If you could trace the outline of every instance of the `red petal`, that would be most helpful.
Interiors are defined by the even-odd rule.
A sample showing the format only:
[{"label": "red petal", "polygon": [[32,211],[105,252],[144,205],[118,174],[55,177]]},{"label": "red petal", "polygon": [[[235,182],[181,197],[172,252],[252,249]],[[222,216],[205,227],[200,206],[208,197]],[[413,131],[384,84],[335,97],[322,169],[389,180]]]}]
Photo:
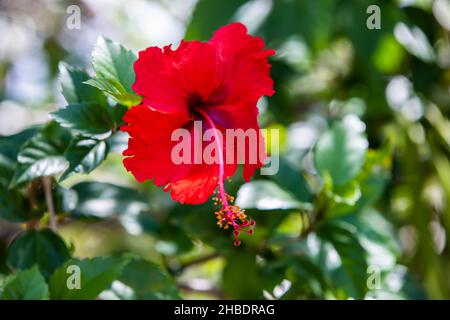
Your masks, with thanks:
[{"label": "red petal", "polygon": [[226,99],[223,103],[229,104],[246,101],[252,103],[256,103],[262,95],[270,96],[274,94],[273,85],[273,81],[270,77],[270,65],[268,62],[268,57],[276,53],[274,50],[264,50],[264,43],[261,38],[249,35],[245,26],[240,23],[233,23],[217,30],[209,42],[217,48],[220,61],[224,70],[224,78],[223,82],[227,92]]},{"label": "red petal", "polygon": [[[273,95],[273,81],[270,77],[270,66],[268,62],[268,57],[274,54],[275,50],[264,50],[264,43],[261,38],[248,35],[246,27],[240,23],[234,23],[218,29],[210,41],[217,48],[222,66],[225,70],[223,83],[226,88],[226,97],[221,105],[206,106],[205,110],[216,123],[223,128],[246,129],[252,129],[258,132],[258,143],[248,144],[246,150],[243,177],[248,181],[256,169],[262,166],[266,158],[265,150],[262,151],[263,139],[257,120],[258,111],[256,105],[257,101],[264,95],[269,96]],[[250,151],[258,155],[256,163],[250,163],[249,156]]]},{"label": "red petal", "polygon": [[153,108],[165,112],[187,112],[183,89],[180,86],[175,76],[171,70],[174,59],[174,55],[170,54],[170,48],[163,50],[157,47],[150,47],[139,53],[139,57],[134,64],[136,79],[132,87],[136,94],[143,96],[143,103],[149,105]]},{"label": "red petal", "polygon": [[189,112],[188,107],[189,98],[194,94],[197,95],[204,100],[208,99],[221,77],[216,62],[216,51],[214,47],[208,43],[196,41],[186,42],[182,41],[177,49],[172,50],[170,46],[166,46],[163,51],[157,47],[150,47],[139,53],[139,57],[134,66],[136,76],[136,80],[133,85],[133,89],[137,94],[143,96],[142,102],[157,110],[164,112],[180,112],[185,113]]},{"label": "red petal", "polygon": [[214,191],[217,186],[218,182],[217,178],[218,174],[218,169],[217,165],[193,165],[188,176],[176,182],[172,183],[167,186],[166,191],[170,189],[172,198],[182,204],[186,203],[191,204],[198,204],[203,203],[208,200],[208,199]]},{"label": "red petal", "polygon": [[[248,181],[254,173],[256,169],[262,167],[267,156],[265,150],[265,145],[263,137],[257,121],[258,109],[254,104],[237,103],[232,105],[224,105],[207,107],[205,110],[221,130],[223,132],[225,148],[227,144],[226,128],[237,129],[241,129],[245,132],[252,129],[255,133],[256,140],[251,142],[245,141],[245,153],[238,154],[238,150],[236,140],[234,146],[234,154],[236,158],[236,162],[242,163],[242,159],[245,159],[243,166],[244,169],[243,174],[245,180]],[[229,165],[228,163],[225,167],[227,176],[233,175],[237,165]],[[224,155],[229,154],[230,150],[224,149]]]},{"label": "red petal", "polygon": [[130,137],[128,143],[128,148],[122,154],[127,157],[123,161],[127,170],[131,172],[139,182],[154,179],[154,183],[159,186],[165,185],[172,181],[177,181],[187,174],[190,168],[190,165],[180,164],[174,164],[171,158],[171,154],[173,147],[179,142],[171,140],[172,132],[176,129],[182,127],[191,120],[180,113],[172,114],[166,114],[154,110],[146,105],[139,105],[131,108],[124,116],[124,120],[127,124],[120,129],[129,133]]}]

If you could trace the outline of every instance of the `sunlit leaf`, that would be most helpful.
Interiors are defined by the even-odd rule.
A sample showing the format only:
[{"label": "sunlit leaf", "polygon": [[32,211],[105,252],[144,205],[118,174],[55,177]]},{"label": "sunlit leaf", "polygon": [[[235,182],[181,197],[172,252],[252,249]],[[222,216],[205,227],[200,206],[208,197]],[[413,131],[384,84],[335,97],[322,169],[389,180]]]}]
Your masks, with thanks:
[{"label": "sunlit leaf", "polygon": [[337,296],[345,298],[345,296],[360,299],[364,298],[367,288],[366,282],[367,276],[367,253],[358,240],[355,227],[348,223],[338,220],[330,220],[322,225],[318,231],[318,235],[325,243],[323,249],[325,250],[324,254],[329,261],[326,265],[336,291]]},{"label": "sunlit leaf", "polygon": [[435,54],[432,47],[423,31],[419,27],[415,26],[410,27],[403,22],[399,22],[395,27],[394,33],[396,38],[398,42],[400,42],[407,51],[426,62],[433,62],[435,59]]},{"label": "sunlit leaf", "polygon": [[358,212],[363,209],[368,207],[377,201],[382,194],[390,175],[389,170],[391,165],[390,152],[389,146],[375,151],[370,149],[366,154],[366,159],[362,169],[355,179],[333,190],[329,190],[331,199],[335,202],[331,215],[336,216]]},{"label": "sunlit leaf", "polygon": [[61,178],[62,179],[73,173],[88,173],[92,171],[105,160],[109,150],[107,142],[105,141],[86,138],[75,138],[69,146],[64,155],[69,163],[69,168],[64,173]]},{"label": "sunlit leaf", "polygon": [[180,299],[178,289],[173,280],[163,268],[153,263],[141,259],[135,258],[128,263],[121,274],[113,283],[110,289],[101,295],[107,298],[114,298],[124,300],[134,300],[132,299],[143,300]]},{"label": "sunlit leaf", "polygon": [[395,39],[391,34],[384,36],[379,43],[378,47],[373,56],[373,60],[374,64],[381,72],[388,73],[393,73],[397,71],[401,66],[401,62],[403,61],[405,54],[403,49],[399,43]]},{"label": "sunlit leaf", "polygon": [[338,186],[343,184],[355,177],[359,172],[363,166],[368,144],[367,139],[358,131],[340,123],[336,123],[327,131],[321,136],[314,149],[314,160],[317,171],[324,177],[328,173],[331,177],[334,185]]},{"label": "sunlit leaf", "polygon": [[0,179],[6,178],[6,171],[2,171],[14,166],[18,154],[22,145],[37,133],[39,127],[32,127],[13,135],[7,136],[0,136]]},{"label": "sunlit leaf", "polygon": [[69,65],[65,63],[60,63],[59,65],[60,81],[61,85],[62,93],[66,100],[68,104],[74,104],[83,102],[87,102],[100,104],[105,105],[106,101],[105,97],[100,90],[94,87],[88,85],[83,83],[91,78],[84,70]]},{"label": "sunlit leaf", "polygon": [[18,164],[11,182],[12,187],[32,180],[39,177],[55,175],[62,172],[67,167],[67,162],[63,155],[64,151],[69,143],[71,135],[66,129],[60,127],[55,123],[51,122],[22,146],[18,156]]},{"label": "sunlit leaf", "polygon": [[94,69],[96,73],[95,77],[86,81],[85,83],[95,87],[107,94],[120,103],[130,107],[139,104],[141,100],[139,96],[135,95],[131,87],[135,79],[133,65],[137,58],[135,54],[121,45],[103,37],[99,37],[95,48],[92,54]]},{"label": "sunlit leaf", "polygon": [[375,265],[381,270],[392,270],[397,263],[397,258],[401,257],[401,247],[393,226],[379,213],[375,210],[371,209],[367,209],[360,214],[355,214],[347,217],[344,219],[356,227],[358,240],[365,249],[367,253],[369,265]]},{"label": "sunlit leaf", "polygon": [[107,106],[91,103],[78,103],[74,104],[70,104],[64,108],[51,113],[52,118],[62,126],[71,130],[76,133],[92,138],[104,139],[110,135],[113,128],[114,124],[110,111]]},{"label": "sunlit leaf", "polygon": [[279,187],[278,185],[271,181],[265,180],[256,180],[243,185],[239,190],[236,200],[236,204],[245,209],[272,210],[285,209],[283,210],[294,209],[299,209],[306,210],[310,209],[310,204],[300,202],[295,196]]},{"label": "sunlit leaf", "polygon": [[113,216],[128,215],[136,215],[140,212],[148,209],[148,204],[143,196],[133,189],[107,183],[93,182],[82,182],[73,186],[72,190],[76,192],[78,203],[77,207],[72,212],[73,215],[88,216],[92,216],[102,218]]}]

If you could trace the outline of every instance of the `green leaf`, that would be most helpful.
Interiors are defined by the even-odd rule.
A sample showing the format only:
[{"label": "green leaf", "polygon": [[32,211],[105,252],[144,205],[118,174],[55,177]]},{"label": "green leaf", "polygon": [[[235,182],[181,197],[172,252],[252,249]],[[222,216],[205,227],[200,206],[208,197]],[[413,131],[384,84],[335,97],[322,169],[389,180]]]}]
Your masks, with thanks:
[{"label": "green leaf", "polygon": [[10,222],[17,223],[24,222],[30,219],[32,211],[27,200],[22,193],[18,190],[8,190],[8,187],[0,184],[0,218],[4,219]]},{"label": "green leaf", "polygon": [[306,40],[307,44],[314,49],[319,50],[326,47],[329,43],[333,30],[333,13],[336,9],[336,3],[330,0],[314,1],[301,1],[279,0],[274,2],[273,6],[267,18],[261,27],[261,31],[267,39],[274,41],[296,35]]},{"label": "green leaf", "polygon": [[59,127],[56,123],[51,122],[23,145],[18,155],[18,164],[11,182],[10,186],[14,187],[20,184],[28,182],[38,177],[55,175],[63,171],[67,167],[67,162],[63,156],[64,151],[71,139],[70,133],[66,129]]},{"label": "green leaf", "polygon": [[29,217],[32,210],[29,205],[29,201],[21,191],[16,189],[9,190],[9,186],[15,170],[17,160],[17,156],[20,150],[21,146],[37,132],[38,128],[30,128],[13,135],[0,137],[0,217],[11,222],[25,222]]},{"label": "green leaf", "polygon": [[217,227],[216,222],[217,222],[216,217],[209,214],[214,210],[209,203],[193,206],[177,205],[170,211],[170,215],[176,224],[178,226],[187,233],[190,237],[195,239],[197,238],[211,246],[217,248],[222,248],[229,246],[231,239],[227,238],[224,231]]},{"label": "green leaf", "polygon": [[409,300],[424,300],[429,299],[426,294],[423,288],[416,278],[411,274],[405,266],[397,265],[395,267],[388,271],[381,274],[380,288],[375,288],[367,293],[366,299],[389,300],[398,300],[402,299]]},{"label": "green leaf", "polygon": [[401,256],[401,247],[399,241],[396,236],[396,233],[392,224],[378,212],[374,209],[367,209],[357,214],[350,215],[344,218],[347,221],[356,227],[359,241],[366,251],[368,256],[368,263],[371,265],[375,265],[383,270],[389,269],[390,271],[397,264],[397,258]]},{"label": "green leaf", "polygon": [[236,199],[236,204],[245,209],[272,210],[290,210],[294,209],[303,210],[310,210],[312,206],[308,203],[303,203],[297,200],[295,196],[279,187],[278,185],[271,181],[265,180],[257,180],[244,184],[239,190]]},{"label": "green leaf", "polygon": [[363,168],[357,179],[361,187],[362,196],[358,204],[359,208],[367,207],[375,203],[379,198],[381,196],[385,186],[390,177],[390,171],[392,163],[391,156],[392,151],[389,146],[376,150],[368,150]]},{"label": "green leaf", "polygon": [[[367,281],[367,255],[365,249],[360,243],[357,237],[356,228],[349,223],[342,220],[333,219],[328,221],[320,226],[317,234],[324,242],[322,245],[323,254],[321,255],[327,260],[320,264],[326,267],[333,285],[337,289],[336,293],[337,297],[342,298],[352,297],[358,299],[363,299],[367,290],[366,279]],[[339,258],[330,258],[334,256]]]},{"label": "green leaf", "polygon": [[335,262],[330,263],[328,257],[330,252],[335,254],[335,250],[330,244],[323,241],[314,233],[310,233],[305,237],[301,237],[296,240],[291,238],[285,239],[280,239],[283,246],[283,255],[276,261],[288,268],[286,275],[288,279],[292,281],[292,287],[286,294],[285,299],[314,299],[327,297],[336,298],[333,292],[333,279],[331,273],[340,265]]},{"label": "green leaf", "polygon": [[67,213],[73,210],[77,206],[78,202],[77,195],[75,191],[71,189],[62,187],[61,185],[55,184],[53,194],[55,205],[55,211],[59,213]]},{"label": "green leaf", "polygon": [[[324,184],[324,190],[328,198],[332,200],[336,205],[342,205],[346,208],[352,209],[353,207],[361,197],[361,189],[359,183],[355,182],[356,181],[351,181],[337,188],[333,188],[332,183],[327,177]],[[333,213],[336,214],[336,212]]]},{"label": "green leaf", "polygon": [[70,104],[64,108],[51,113],[52,118],[62,126],[70,129],[74,132],[91,138],[104,139],[111,135],[111,131],[115,125],[109,108],[103,105],[91,103],[77,103],[75,104]]},{"label": "green leaf", "polygon": [[342,185],[357,176],[363,166],[368,145],[367,139],[359,132],[354,129],[337,122],[332,128],[328,130],[321,136],[314,149],[314,159],[316,168],[320,175],[325,178],[327,174],[331,176],[334,186]]},{"label": "green leaf", "polygon": [[121,45],[103,37],[99,37],[95,48],[92,54],[93,60],[93,66],[96,73],[95,78],[85,81],[86,84],[96,87],[120,103],[130,107],[140,103],[140,97],[135,95],[131,87],[135,80],[133,65],[137,58],[135,54]]},{"label": "green leaf", "polygon": [[135,190],[130,188],[123,187],[107,183],[93,182],[82,182],[72,187],[72,190],[76,192],[78,200],[78,204],[71,214],[83,216],[93,216],[101,218],[117,215],[136,215],[142,211],[148,210],[148,204],[144,197]]},{"label": "green leaf", "polygon": [[395,33],[397,41],[411,54],[415,56],[425,62],[429,63],[433,63],[436,59],[436,55],[433,48],[428,39],[426,34],[417,26],[409,26],[402,22],[399,22],[395,27]]},{"label": "green leaf", "polygon": [[341,216],[345,214],[354,213],[358,212],[366,208],[375,203],[381,195],[390,176],[391,159],[390,148],[384,148],[377,150],[368,150],[363,168],[355,179],[333,190],[328,190],[329,194],[333,199],[336,205],[333,207],[331,216]]},{"label": "green leaf", "polygon": [[46,279],[48,279],[53,271],[65,262],[70,256],[66,245],[62,239],[55,233],[49,229],[45,229],[37,231],[35,230],[26,231],[18,235],[11,244],[8,249],[7,263],[11,268],[21,270],[29,268],[36,264]]},{"label": "green leaf", "polygon": [[222,280],[222,287],[226,297],[234,299],[259,299],[262,295],[263,286],[261,281],[259,268],[256,262],[256,256],[247,252],[240,251],[229,255],[227,258],[227,263],[223,271]]},{"label": "green leaf", "polygon": [[187,29],[184,39],[187,40],[208,40],[218,28],[230,22],[231,18],[238,8],[246,2],[246,0],[219,0],[213,1],[201,0],[197,2],[190,24]]},{"label": "green leaf", "polygon": [[5,178],[3,168],[3,166],[13,167],[15,163],[20,149],[23,144],[37,133],[38,129],[37,127],[32,127],[25,130],[16,134],[8,136],[0,136],[0,179]]},{"label": "green leaf", "polygon": [[401,45],[397,42],[392,34],[388,33],[383,36],[380,40],[377,48],[372,57],[373,62],[377,69],[384,73],[388,73],[392,74],[396,72],[401,68],[401,64],[404,58],[405,53]]},{"label": "green leaf", "polygon": [[328,289],[328,284],[324,274],[319,266],[307,255],[303,256],[289,256],[287,259],[288,264],[290,267],[290,273],[295,286],[297,287],[296,290],[300,290],[300,292],[305,293],[305,292],[313,298],[318,298],[323,297]]},{"label": "green leaf", "polygon": [[97,104],[106,105],[106,99],[102,92],[96,88],[86,84],[84,82],[90,79],[90,76],[83,70],[69,65],[65,63],[60,63],[59,66],[60,78],[62,93],[66,100],[68,104],[74,104],[84,102],[88,102]]},{"label": "green leaf", "polygon": [[108,143],[105,141],[78,137],[73,139],[73,140],[64,154],[69,163],[69,167],[61,177],[61,180],[74,173],[88,173],[92,171],[106,159],[109,149]]},{"label": "green leaf", "polygon": [[125,114],[128,110],[129,108],[123,105],[119,104],[116,104],[111,110],[111,112],[115,127],[118,128],[124,124],[124,122],[123,118]]},{"label": "green leaf", "polygon": [[37,266],[34,266],[27,270],[19,271],[6,278],[0,286],[0,300],[41,300],[48,299],[49,294],[48,290],[48,286],[40,272]]},{"label": "green leaf", "polygon": [[279,170],[278,173],[269,177],[272,179],[280,186],[288,191],[297,198],[300,202],[310,202],[312,197],[310,189],[307,183],[300,170],[300,168],[291,163],[286,157],[280,156]]},{"label": "green leaf", "polygon": [[107,291],[101,296],[106,299],[137,300],[143,300],[180,299],[178,289],[174,281],[164,269],[154,263],[137,258],[135,258],[126,265],[122,273],[113,284],[110,290]]},{"label": "green leaf", "polygon": [[[96,299],[101,292],[107,289],[116,278],[120,275],[128,261],[124,259],[107,257],[98,257],[91,259],[82,259],[84,260],[73,259],[68,261],[54,272],[50,281],[50,299],[65,300]],[[79,290],[68,285],[71,281],[71,276],[75,277],[78,275],[70,272],[69,266],[79,266],[80,286]]]}]

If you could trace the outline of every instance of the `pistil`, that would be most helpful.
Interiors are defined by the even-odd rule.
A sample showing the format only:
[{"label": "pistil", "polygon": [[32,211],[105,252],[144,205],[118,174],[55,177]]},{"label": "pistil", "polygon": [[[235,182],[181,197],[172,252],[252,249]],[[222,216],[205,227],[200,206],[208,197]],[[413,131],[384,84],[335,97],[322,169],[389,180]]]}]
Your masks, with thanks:
[{"label": "pistil", "polygon": [[217,145],[217,149],[219,161],[219,172],[218,191],[212,199],[216,205],[221,204],[221,209],[215,212],[215,214],[218,220],[217,224],[224,229],[233,228],[234,246],[238,246],[242,243],[239,239],[240,232],[244,232],[248,234],[253,234],[254,230],[255,221],[247,218],[245,211],[238,206],[232,204],[235,198],[226,193],[224,184],[225,174],[223,151],[223,147],[220,142],[219,138],[218,129],[207,113],[199,108],[195,111],[202,116],[213,131],[214,140]]}]

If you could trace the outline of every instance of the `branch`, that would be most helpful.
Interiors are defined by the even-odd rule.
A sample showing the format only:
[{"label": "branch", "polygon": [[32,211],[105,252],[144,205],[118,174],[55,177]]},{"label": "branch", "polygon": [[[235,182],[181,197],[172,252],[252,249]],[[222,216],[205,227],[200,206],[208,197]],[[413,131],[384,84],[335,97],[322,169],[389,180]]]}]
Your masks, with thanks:
[{"label": "branch", "polygon": [[[36,195],[38,187],[40,186],[39,181],[35,180],[28,185],[27,192],[28,199],[30,206],[30,210],[34,211],[37,207],[37,195]],[[38,229],[39,225],[39,220],[37,219],[31,219],[26,222],[26,230],[33,230]]]},{"label": "branch", "polygon": [[181,266],[181,269],[183,269],[196,265],[206,262],[215,258],[220,257],[220,254],[218,253],[214,253],[207,255],[191,261],[189,261],[185,263]]},{"label": "branch", "polygon": [[57,219],[53,200],[52,189],[52,177],[50,176],[45,176],[41,178],[42,180],[44,191],[46,203],[49,215],[50,221],[50,228],[54,231],[56,230],[57,224]]}]

